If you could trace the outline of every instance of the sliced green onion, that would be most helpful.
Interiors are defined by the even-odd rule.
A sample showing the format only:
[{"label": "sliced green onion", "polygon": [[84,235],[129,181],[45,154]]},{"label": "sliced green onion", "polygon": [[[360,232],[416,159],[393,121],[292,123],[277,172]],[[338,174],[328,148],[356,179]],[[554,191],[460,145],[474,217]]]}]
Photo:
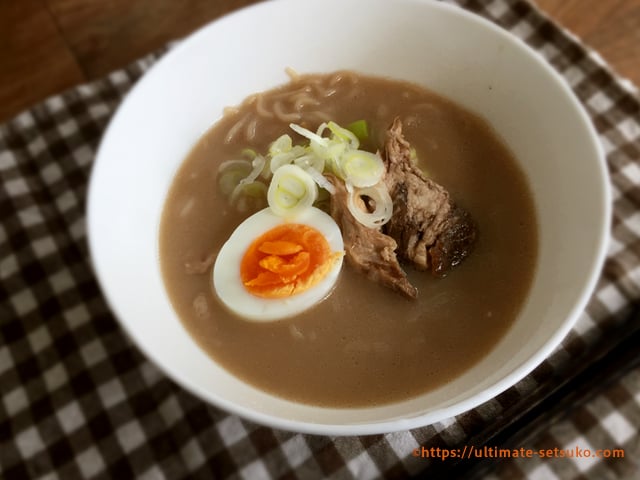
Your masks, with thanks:
[{"label": "sliced green onion", "polygon": [[265,184],[261,182],[255,181],[248,183],[241,183],[236,186],[231,195],[230,200],[231,204],[236,206],[237,209],[242,212],[253,211],[263,208],[267,205],[267,188]]},{"label": "sliced green onion", "polygon": [[[309,140],[307,145],[294,145],[290,135],[283,134],[270,144],[267,155],[263,156],[250,149],[244,149],[241,155],[251,161],[241,160],[225,162],[219,170],[221,190],[230,194],[232,202],[242,209],[254,207],[265,200],[275,214],[285,217],[291,217],[316,203],[327,203],[328,196],[335,193],[335,187],[324,175],[329,172],[342,179],[349,194],[348,207],[356,219],[369,228],[378,228],[389,220],[393,205],[382,179],[384,172],[384,165],[379,155],[358,149],[361,140],[369,137],[369,128],[366,120],[359,120],[344,128],[332,121],[320,125],[315,132],[296,124],[290,124],[290,129]],[[256,181],[261,176],[269,185]],[[318,199],[319,187],[324,198]],[[410,153],[415,158],[415,150]]]},{"label": "sliced green onion", "polygon": [[292,146],[294,147],[288,149],[288,150],[273,154],[271,158],[270,165],[270,169],[273,174],[274,172],[282,166],[288,164],[295,162],[300,158],[307,156],[307,149],[301,146]]},{"label": "sliced green onion", "polygon": [[[390,220],[393,212],[393,202],[383,181],[375,185],[364,188],[355,188],[349,192],[347,205],[349,210],[356,220],[369,228],[379,228]],[[365,198],[368,198],[368,205],[373,207],[373,211],[369,212],[366,208]]]},{"label": "sliced green onion", "polygon": [[218,170],[218,185],[221,192],[225,195],[230,195],[239,183],[251,173],[252,169],[252,164],[246,160],[230,160],[222,163]]},{"label": "sliced green onion", "polygon": [[306,138],[310,140],[313,144],[314,142],[322,146],[328,146],[329,139],[322,137],[318,134],[296,124],[292,123],[288,126],[297,133]]},{"label": "sliced green onion", "polygon": [[292,150],[292,140],[290,136],[286,134],[284,134],[277,138],[274,142],[271,143],[268,151],[270,156],[275,156],[279,154],[288,152]]},{"label": "sliced green onion", "polygon": [[256,151],[250,148],[246,148],[241,151],[241,156],[249,160],[253,160],[258,154]]},{"label": "sliced green onion", "polygon": [[266,162],[265,158],[258,154],[252,161],[251,166],[252,164],[252,170],[250,174],[246,178],[242,179],[240,183],[246,184],[254,182],[263,171]]},{"label": "sliced green onion", "polygon": [[344,154],[348,151],[348,147],[347,143],[339,141],[332,141],[327,148],[316,147],[311,146],[314,153],[325,161],[325,171],[331,172],[338,177],[344,179],[344,173],[342,169],[340,160]]},{"label": "sliced green onion", "polygon": [[307,154],[301,156],[295,159],[293,163],[299,166],[305,170],[313,169],[319,172],[323,172],[325,167],[325,160],[311,152]]},{"label": "sliced green onion", "polygon": [[263,166],[262,170],[259,174],[263,179],[267,180],[271,176],[271,172],[269,170],[269,158],[262,157],[256,150],[249,148],[244,148],[241,152],[241,156],[253,162],[257,157],[262,158]]},{"label": "sliced green onion", "polygon": [[349,130],[340,126],[334,122],[331,121],[327,123],[327,128],[333,133],[334,139],[338,139],[343,142],[347,142],[350,148],[358,149],[359,145],[359,141],[355,134]]},{"label": "sliced green onion", "polygon": [[380,180],[384,172],[384,165],[381,158],[375,154],[361,150],[352,150],[344,153],[339,160],[340,169],[344,180],[356,187],[368,187],[377,184]]},{"label": "sliced green onion", "polygon": [[315,182],[311,176],[300,167],[296,165],[285,165],[276,170],[270,184],[267,195],[268,203],[272,210],[275,214],[284,217],[292,217],[308,207],[312,206],[317,197],[317,187]]},{"label": "sliced green onion", "polygon": [[351,123],[346,128],[350,131],[361,141],[365,140],[369,137],[369,133],[368,122],[365,120],[358,120]]},{"label": "sliced green onion", "polygon": [[320,188],[324,191],[333,194],[335,193],[335,187],[320,171],[310,167],[305,170],[313,179]]},{"label": "sliced green onion", "polygon": [[287,152],[288,153],[282,153],[272,156],[270,162],[270,170],[272,174],[276,172],[279,168],[285,165],[291,164],[294,158],[291,154]]}]

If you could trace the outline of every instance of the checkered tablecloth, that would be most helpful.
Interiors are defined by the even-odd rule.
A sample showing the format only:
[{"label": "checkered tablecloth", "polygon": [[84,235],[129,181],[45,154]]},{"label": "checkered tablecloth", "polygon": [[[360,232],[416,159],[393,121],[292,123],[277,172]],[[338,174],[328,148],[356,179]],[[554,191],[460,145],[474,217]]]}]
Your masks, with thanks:
[{"label": "checkered tablecloth", "polygon": [[[506,420],[552,378],[571,374],[574,360],[593,346],[610,340],[611,333],[624,322],[630,306],[640,298],[640,101],[632,86],[618,78],[594,53],[549,21],[531,4],[518,0],[459,0],[460,5],[481,14],[520,37],[547,58],[571,86],[591,116],[607,154],[614,194],[613,238],[601,280],[585,312],[557,352],[513,388],[476,409],[446,421],[415,430],[375,436],[334,438],[290,433],[259,426],[209,406],[172,383],[131,344],[106,306],[89,264],[85,226],[85,204],[89,172],[103,130],[121,100],[138,78],[163,54],[157,53],[100,79],[51,98],[0,126],[0,477],[7,479],[36,478],[49,479],[104,478],[176,479],[191,478],[403,478],[421,472],[448,479],[447,461],[416,458],[411,454],[416,447],[464,447],[497,422]],[[488,473],[490,478],[509,479],[640,478],[640,369],[634,369],[521,447],[534,448],[624,448],[625,458],[510,459]]]}]

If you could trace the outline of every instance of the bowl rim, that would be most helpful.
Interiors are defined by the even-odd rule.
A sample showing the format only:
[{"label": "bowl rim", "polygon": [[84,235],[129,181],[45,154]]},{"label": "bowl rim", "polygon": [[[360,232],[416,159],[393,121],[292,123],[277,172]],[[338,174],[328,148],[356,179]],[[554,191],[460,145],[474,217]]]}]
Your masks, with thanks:
[{"label": "bowl rim", "polygon": [[161,360],[134,336],[109,290],[96,258],[98,249],[91,225],[97,221],[93,213],[96,201],[96,184],[100,175],[103,146],[109,142],[113,128],[123,113],[123,106],[139,91],[144,89],[147,83],[166,64],[186,50],[210,29],[242,12],[259,11],[291,0],[267,0],[235,10],[220,17],[198,29],[184,39],[147,70],[129,91],[109,123],[98,148],[90,175],[87,199],[87,233],[90,259],[98,284],[111,311],[124,331],[144,356],[180,387],[193,394],[208,404],[256,423],[278,429],[309,434],[338,436],[380,434],[421,427],[469,411],[510,388],[532,371],[549,356],[567,335],[583,311],[595,288],[607,255],[612,213],[612,195],[605,153],[594,126],[584,107],[563,77],[539,54],[518,37],[486,19],[456,5],[422,0],[402,0],[408,3],[419,3],[434,9],[461,16],[507,41],[516,44],[522,54],[529,56],[540,68],[546,71],[567,97],[589,135],[589,140],[598,157],[599,176],[602,181],[604,201],[604,228],[599,232],[597,253],[591,260],[590,274],[570,312],[561,325],[542,347],[509,373],[484,390],[446,407],[410,417],[351,424],[319,423],[289,419],[261,412],[235,404],[220,396],[214,397],[200,386],[185,380],[167,363]]}]

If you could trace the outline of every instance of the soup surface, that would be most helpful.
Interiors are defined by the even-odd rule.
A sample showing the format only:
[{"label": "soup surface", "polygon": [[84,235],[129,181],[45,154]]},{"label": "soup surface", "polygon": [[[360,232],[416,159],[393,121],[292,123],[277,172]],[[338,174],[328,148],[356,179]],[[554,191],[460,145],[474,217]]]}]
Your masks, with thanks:
[{"label": "soup surface", "polygon": [[[435,388],[462,373],[489,352],[513,322],[525,300],[533,277],[537,253],[536,215],[527,181],[509,150],[483,119],[442,97],[413,84],[347,72],[295,77],[287,85],[248,98],[242,105],[231,109],[202,137],[177,173],[166,201],[160,227],[160,261],[168,294],[181,320],[198,344],[223,367],[252,385],[291,400],[331,407],[376,405],[406,399]],[[470,212],[478,227],[479,237],[471,255],[443,279],[406,267],[409,279],[419,290],[418,299],[412,301],[361,276],[345,263],[333,292],[310,310],[289,319],[263,323],[248,321],[227,311],[212,288],[211,267],[198,274],[185,267],[214,256],[234,230],[251,212],[240,213],[217,188],[218,167],[222,162],[239,157],[246,147],[265,154],[271,142],[286,132],[301,141],[288,127],[292,121],[313,130],[323,121],[332,120],[343,126],[364,118],[371,134],[363,147],[373,152],[383,146],[385,132],[396,116],[403,120],[405,137],[416,150],[421,167],[450,193],[455,202]]]}]

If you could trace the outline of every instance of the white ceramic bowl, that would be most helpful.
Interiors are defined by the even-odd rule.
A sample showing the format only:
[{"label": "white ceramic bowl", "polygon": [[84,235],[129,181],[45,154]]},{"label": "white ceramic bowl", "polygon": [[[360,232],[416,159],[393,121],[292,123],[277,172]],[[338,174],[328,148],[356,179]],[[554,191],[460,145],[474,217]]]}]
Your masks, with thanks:
[{"label": "white ceramic bowl", "polygon": [[[604,159],[594,129],[572,92],[544,60],[517,39],[484,20],[458,8],[430,1],[412,0],[279,0],[259,4],[226,16],[195,33],[156,64],[134,88],[115,115],[103,139],[92,174],[88,206],[88,226],[90,246],[96,273],[110,306],[138,347],[180,385],[212,404],[257,422],[282,429],[322,434],[369,434],[414,428],[450,417],[472,408],[510,387],[546,358],[569,331],[585,305],[597,279],[605,255],[610,219],[610,195]],[[410,400],[374,408],[332,409],[296,404],[264,393],[236,379],[210,359],[196,344],[181,325],[166,296],[158,261],[158,225],[164,200],[175,171],[200,136],[220,117],[223,107],[239,103],[245,96],[285,82],[287,65],[301,72],[324,72],[347,69],[413,81],[442,94],[487,118],[511,148],[529,178],[540,223],[539,263],[530,296],[516,322],[492,352],[470,370],[439,389]]]}]

